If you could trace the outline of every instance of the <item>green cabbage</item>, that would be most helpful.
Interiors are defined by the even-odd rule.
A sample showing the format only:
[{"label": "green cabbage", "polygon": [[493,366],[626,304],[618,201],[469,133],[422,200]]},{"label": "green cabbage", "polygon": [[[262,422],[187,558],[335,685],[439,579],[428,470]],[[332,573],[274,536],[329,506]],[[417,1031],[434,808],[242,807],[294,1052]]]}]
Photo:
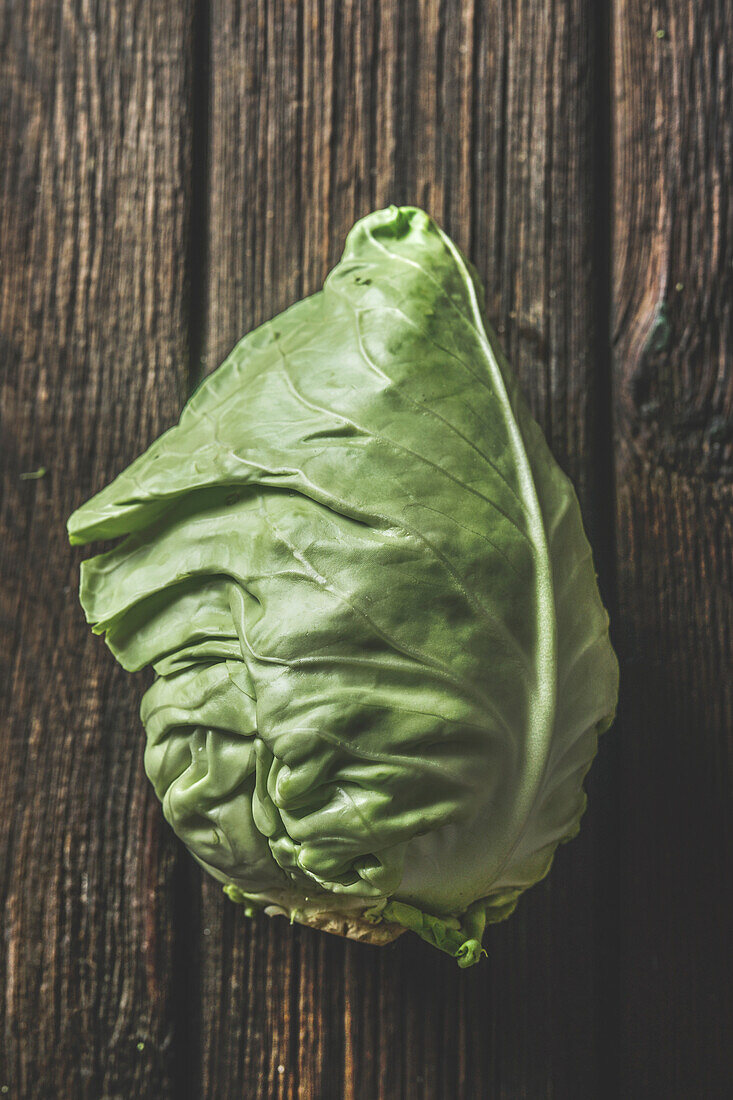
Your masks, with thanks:
[{"label": "green cabbage", "polygon": [[483,316],[479,278],[447,236],[420,209],[391,207],[362,219],[349,234],[343,258],[318,292],[246,336],[190,399],[179,422],[69,520],[72,543],[123,537],[120,543],[82,565],[81,600],[88,620],[128,671],[152,665],[157,675],[141,706],[147,737],[145,765],[169,822],[197,859],[237,902],[372,942],[385,942],[408,927],[467,966],[479,958],[484,924],[507,917],[521,892],[547,874],[556,846],[576,833],[585,802],[582,781],[616,707],[618,672],[575,493],[550,453]]}]

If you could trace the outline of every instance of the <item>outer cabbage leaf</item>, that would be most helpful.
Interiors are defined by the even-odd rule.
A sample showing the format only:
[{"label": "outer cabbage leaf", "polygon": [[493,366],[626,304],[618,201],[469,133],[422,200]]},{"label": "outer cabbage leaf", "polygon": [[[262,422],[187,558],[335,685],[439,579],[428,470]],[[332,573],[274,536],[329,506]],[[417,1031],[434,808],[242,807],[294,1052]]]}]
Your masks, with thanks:
[{"label": "outer cabbage leaf", "polygon": [[82,565],[81,600],[88,619],[127,670],[152,665],[157,676],[141,707],[147,735],[146,767],[170,823],[198,859],[239,901],[380,943],[407,926],[466,965],[478,959],[484,922],[508,916],[521,892],[546,874],[558,843],[575,834],[585,803],[582,781],[616,707],[618,673],[575,492],[554,461],[482,314],[479,279],[447,236],[421,210],[391,207],[358,222],[324,288],[245,337],[191,398],[178,424],[69,520],[74,543],[123,537],[113,548]]}]

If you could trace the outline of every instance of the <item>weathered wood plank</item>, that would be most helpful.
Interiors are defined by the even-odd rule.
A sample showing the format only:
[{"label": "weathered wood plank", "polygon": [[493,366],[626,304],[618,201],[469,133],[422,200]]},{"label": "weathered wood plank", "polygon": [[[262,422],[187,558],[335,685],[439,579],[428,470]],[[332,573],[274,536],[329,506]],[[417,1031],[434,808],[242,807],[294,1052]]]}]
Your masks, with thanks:
[{"label": "weathered wood plank", "polygon": [[[145,0],[123,4],[93,4],[83,0],[29,0],[0,5],[3,68],[0,124],[4,152],[0,169],[0,335],[3,351],[0,443],[3,473],[0,513],[0,691],[5,697],[0,735],[0,875],[4,936],[0,962],[2,1005],[0,1082],[13,1097],[116,1097],[180,1095],[172,1062],[174,955],[172,873],[176,850],[142,770],[143,734],[137,713],[139,688],[87,629],[76,596],[80,553],[69,553],[64,522],[73,508],[116,473],[175,418],[185,392],[188,352],[185,268],[188,221],[190,4]],[[36,481],[22,478],[41,466],[48,471]]]},{"label": "weathered wood plank", "polygon": [[674,0],[653,12],[642,0],[620,0],[615,18],[615,376],[618,447],[618,570],[624,664],[622,762],[621,1095],[720,1098],[733,1092],[730,1038],[733,1022],[733,970],[729,943],[733,893],[733,795],[730,766],[733,719],[733,345],[733,5],[727,0],[692,5]]},{"label": "weathered wood plank", "polygon": [[[603,443],[598,437],[596,407],[605,383],[596,353],[605,333],[594,308],[606,258],[593,249],[604,200],[596,193],[598,43],[595,6],[585,0],[475,0],[365,0],[361,2],[213,1],[211,5],[210,224],[206,363],[212,370],[242,333],[319,286],[355,218],[389,201],[424,204],[466,249],[486,280],[489,307],[559,458],[578,482],[597,540],[601,507],[594,473]],[[597,904],[602,816],[591,811],[581,839],[560,855],[550,880],[533,891],[510,923],[489,933],[490,962],[468,974],[409,937],[378,951],[263,919],[250,923],[209,884],[204,884],[202,956],[202,1096],[387,1098],[601,1096],[599,1046],[606,1042],[600,959],[608,933]],[[596,784],[596,798],[609,794],[603,780]]]}]

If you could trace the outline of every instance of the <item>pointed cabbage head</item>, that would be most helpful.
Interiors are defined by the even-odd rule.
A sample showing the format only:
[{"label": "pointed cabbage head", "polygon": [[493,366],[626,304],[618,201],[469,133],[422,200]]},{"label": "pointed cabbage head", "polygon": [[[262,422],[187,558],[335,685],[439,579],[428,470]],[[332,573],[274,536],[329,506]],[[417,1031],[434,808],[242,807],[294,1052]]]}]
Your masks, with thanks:
[{"label": "pointed cabbage head", "polygon": [[393,207],[365,217],[350,232],[343,257],[319,291],[245,337],[191,398],[178,423],[68,521],[71,541],[119,540],[82,566],[81,600],[88,619],[126,670],[153,667],[156,678],[144,698],[145,766],[171,825],[196,858],[238,902],[355,937],[383,943],[408,927],[467,966],[478,959],[484,924],[508,916],[522,891],[546,875],[557,845],[575,834],[585,803],[582,781],[616,707],[617,667],[575,492],[554,460],[483,315],[478,277],[449,238],[419,209]]}]

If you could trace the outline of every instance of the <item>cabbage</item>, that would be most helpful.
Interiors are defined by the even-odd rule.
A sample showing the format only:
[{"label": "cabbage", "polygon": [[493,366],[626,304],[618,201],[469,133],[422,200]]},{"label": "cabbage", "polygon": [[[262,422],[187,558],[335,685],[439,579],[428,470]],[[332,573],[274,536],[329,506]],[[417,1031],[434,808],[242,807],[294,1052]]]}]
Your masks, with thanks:
[{"label": "cabbage", "polygon": [[547,873],[557,845],[576,834],[585,803],[581,781],[616,710],[617,665],[574,490],[553,459],[482,314],[479,278],[449,238],[419,209],[390,207],[358,221],[323,289],[246,336],[192,397],[176,425],[68,521],[71,543],[123,538],[110,550],[82,563],[81,600],[88,620],[127,671],[152,665],[157,677],[143,699],[147,771],[174,831],[235,901],[378,944],[409,928],[466,966],[479,959],[484,925],[508,916],[521,893]]}]

